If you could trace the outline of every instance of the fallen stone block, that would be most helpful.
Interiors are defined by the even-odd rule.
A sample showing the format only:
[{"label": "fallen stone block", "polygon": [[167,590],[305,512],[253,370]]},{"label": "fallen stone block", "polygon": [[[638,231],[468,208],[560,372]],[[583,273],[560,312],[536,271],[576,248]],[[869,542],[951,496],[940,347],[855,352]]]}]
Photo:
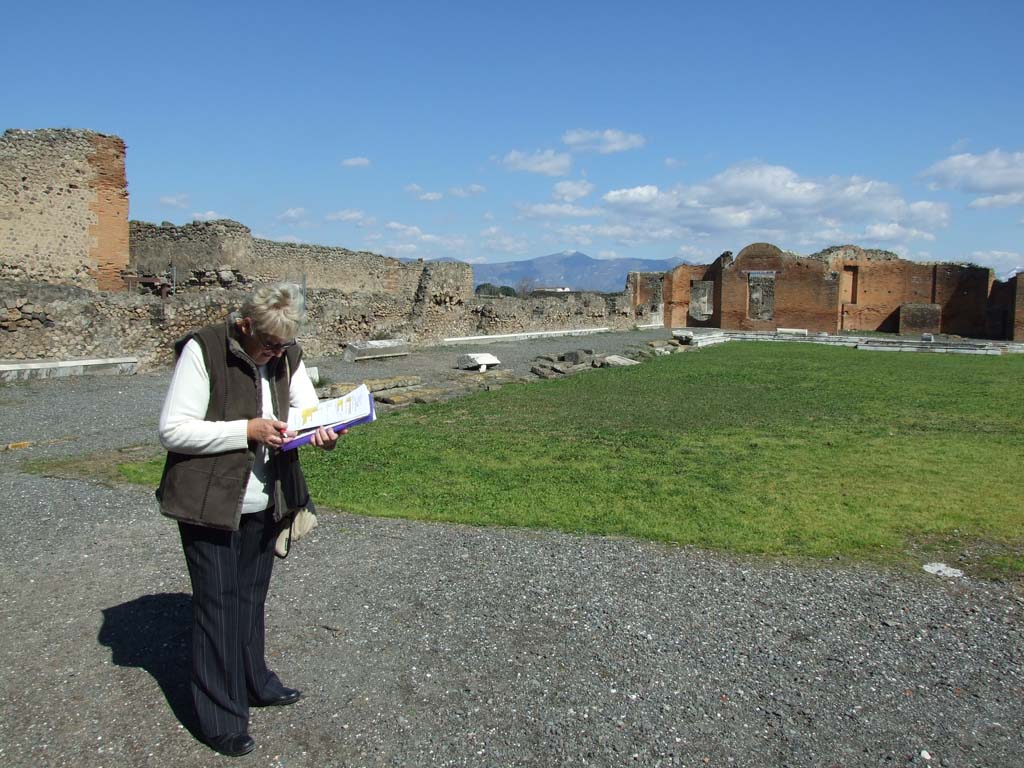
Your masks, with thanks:
[{"label": "fallen stone block", "polygon": [[807,336],[809,332],[805,329],[781,328],[777,328],[775,333],[781,334],[792,335]]},{"label": "fallen stone block", "polygon": [[541,378],[548,379],[558,378],[559,374],[555,373],[553,369],[548,365],[538,365],[540,364],[531,366],[530,372]]},{"label": "fallen stone block", "polygon": [[494,355],[487,353],[469,353],[458,356],[457,367],[461,369],[474,369],[482,372],[486,371],[490,368],[500,364],[500,360]]},{"label": "fallen stone block", "polygon": [[571,365],[588,364],[593,360],[593,351],[580,349],[567,352],[562,357],[565,362]]},{"label": "fallen stone block", "polygon": [[621,367],[641,364],[637,361],[620,355],[608,355],[603,360],[602,367]]},{"label": "fallen stone block", "polygon": [[346,348],[342,359],[348,362],[352,362],[369,359],[375,359],[398,356],[404,356],[409,354],[409,345],[406,340],[396,339],[392,340],[375,340],[350,342]]},{"label": "fallen stone block", "polygon": [[363,382],[371,392],[376,392],[391,389],[418,386],[423,382],[420,376],[397,376],[378,379],[368,379]]}]

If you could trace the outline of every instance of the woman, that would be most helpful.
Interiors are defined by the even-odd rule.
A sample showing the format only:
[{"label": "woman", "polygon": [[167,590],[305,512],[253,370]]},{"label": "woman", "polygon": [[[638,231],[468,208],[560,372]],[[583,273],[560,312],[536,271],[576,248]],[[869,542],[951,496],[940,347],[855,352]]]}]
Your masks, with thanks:
[{"label": "woman", "polygon": [[[313,407],[319,402],[294,338],[305,316],[301,293],[295,285],[283,284],[257,288],[225,323],[198,330],[175,343],[177,362],[160,418],[159,435],[168,454],[158,494],[162,513],[177,520],[193,590],[192,692],[203,738],[215,751],[232,756],[247,754],[256,746],[248,731],[249,706],[291,705],[301,698],[301,691],[285,687],[266,664],[264,648],[264,609],[274,558],[274,545],[281,520],[309,500],[298,464],[298,451],[279,451],[293,434],[286,431],[289,408]],[[319,429],[311,444],[332,451],[339,436],[331,429]]]}]

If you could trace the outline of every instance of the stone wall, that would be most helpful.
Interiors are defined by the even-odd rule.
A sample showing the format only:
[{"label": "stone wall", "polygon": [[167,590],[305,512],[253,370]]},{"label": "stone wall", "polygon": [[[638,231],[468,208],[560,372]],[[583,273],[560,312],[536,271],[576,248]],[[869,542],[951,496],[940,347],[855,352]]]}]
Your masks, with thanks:
[{"label": "stone wall", "polygon": [[[222,320],[242,303],[249,290],[233,288],[179,293],[163,299],[156,295],[91,291],[77,286],[7,281],[0,284],[0,360],[66,360],[130,356],[138,357],[143,370],[172,363],[172,342],[192,330]],[[351,341],[384,338],[404,338],[419,344],[431,344],[446,337],[602,326],[630,329],[635,323],[626,294],[575,294],[526,299],[504,298],[484,303],[465,303],[446,290],[444,268],[439,276],[427,268],[418,295],[425,298],[412,302],[385,294],[350,293],[332,289],[307,289],[308,322],[298,337],[307,355],[314,358],[339,354]]]},{"label": "stone wall", "polygon": [[66,283],[102,290],[122,290],[121,272],[129,265],[128,204],[125,171],[125,145],[120,138],[81,130],[57,129],[32,131],[8,130],[0,137],[0,278],[7,280],[29,280],[44,283]]},{"label": "stone wall", "polygon": [[661,323],[664,319],[665,302],[664,295],[665,273],[631,272],[627,274],[626,290],[631,305],[637,318],[646,318],[648,323]]},{"label": "stone wall", "polygon": [[475,326],[463,335],[495,335],[521,332],[604,327],[627,329],[645,321],[645,316],[636,317],[628,294],[603,294],[583,292],[572,292],[563,294],[550,294],[525,298],[501,297],[469,307],[470,314],[475,320]]},{"label": "stone wall", "polygon": [[[423,290],[424,271],[428,268],[423,261],[406,262],[372,253],[318,245],[286,243],[254,238],[248,227],[231,220],[218,220],[177,226],[167,223],[159,225],[136,221],[130,223],[132,268],[142,275],[162,274],[171,266],[180,275],[188,276],[198,272],[222,271],[226,268],[242,273],[257,282],[291,281],[324,290],[335,290],[351,293],[384,294],[412,303],[418,292]],[[447,294],[452,301],[465,300],[472,296],[472,268],[466,263],[430,262],[428,282],[431,289]],[[183,287],[188,290],[188,282],[183,280]]]}]

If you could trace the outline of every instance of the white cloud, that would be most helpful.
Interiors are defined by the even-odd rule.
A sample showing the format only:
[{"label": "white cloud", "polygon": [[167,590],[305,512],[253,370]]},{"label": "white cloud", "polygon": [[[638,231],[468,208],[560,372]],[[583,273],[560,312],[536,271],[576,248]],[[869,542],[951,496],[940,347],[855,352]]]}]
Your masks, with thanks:
[{"label": "white cloud", "polygon": [[562,142],[574,150],[581,151],[595,151],[602,154],[607,154],[625,151],[645,146],[646,140],[641,134],[632,134],[613,129],[599,130],[572,129],[563,133]]},{"label": "white cloud", "polygon": [[480,231],[481,244],[484,248],[493,251],[518,255],[528,254],[530,250],[530,243],[525,237],[506,233],[497,226],[492,226]]},{"label": "white cloud", "polygon": [[397,233],[403,237],[407,237],[418,238],[422,236],[422,230],[418,227],[410,225],[406,225],[392,220],[385,225],[386,228]]},{"label": "white cloud", "polygon": [[594,185],[585,180],[569,180],[557,182],[553,188],[553,198],[567,202],[573,202],[578,199],[585,197],[593,191]]},{"label": "white cloud", "polygon": [[[467,246],[467,240],[461,235],[438,235],[424,232],[420,227],[390,220],[384,227],[402,240],[406,241],[405,245],[415,244],[433,247],[432,255],[440,256],[445,255],[452,251],[463,251]],[[394,245],[392,250],[398,247],[405,247]]]},{"label": "white cloud", "polygon": [[1024,192],[1024,152],[1006,152],[999,149],[995,149],[981,155],[969,153],[956,154],[930,166],[922,175],[940,187],[960,189],[973,193],[991,193],[995,194]]},{"label": "white cloud", "polygon": [[306,210],[301,207],[295,207],[293,208],[289,208],[277,217],[280,220],[293,223],[303,220],[306,216]]},{"label": "white cloud", "polygon": [[159,200],[160,204],[180,209],[186,209],[189,204],[189,195],[184,193],[177,194],[160,196]]},{"label": "white cloud", "polygon": [[427,192],[419,195],[418,199],[422,201],[437,201],[443,199],[443,194],[439,192]]},{"label": "white cloud", "polygon": [[1018,272],[1024,272],[1024,254],[1010,251],[994,250],[974,251],[971,255],[971,260],[980,265],[994,269],[997,278],[1004,280],[1008,279]]},{"label": "white cloud", "polygon": [[906,227],[895,222],[875,223],[867,226],[862,236],[863,240],[885,242],[904,241],[908,239],[924,239],[930,241],[936,239],[933,234],[913,228]]},{"label": "white cloud", "polygon": [[613,250],[600,250],[595,258],[601,259],[605,259],[609,260],[618,258],[619,256],[617,252]]},{"label": "white cloud", "polygon": [[224,216],[217,212],[212,210],[204,212],[192,214],[192,219],[198,221],[208,221],[225,218]]},{"label": "white cloud", "polygon": [[348,158],[341,161],[341,165],[344,167],[367,167],[372,163],[367,157],[357,156]]},{"label": "white cloud", "polygon": [[356,209],[345,209],[326,214],[325,220],[330,221],[340,221],[348,223],[353,223],[361,227],[372,226],[377,222],[374,218],[366,215],[363,211]]},{"label": "white cloud", "polygon": [[471,184],[464,187],[453,187],[449,189],[449,194],[453,197],[464,198],[479,195],[486,192],[486,187],[479,184]]},{"label": "white cloud", "polygon": [[1001,194],[977,198],[969,203],[969,207],[979,208],[1000,207],[1007,207],[1024,205],[1024,192]]},{"label": "white cloud", "polygon": [[423,188],[419,185],[415,183],[411,183],[406,185],[403,189],[407,192],[414,194],[422,192]]},{"label": "white cloud", "polygon": [[549,149],[530,154],[516,150],[511,151],[500,161],[504,166],[512,170],[543,174],[553,176],[560,176],[568,173],[571,165],[571,157],[565,153],[557,153]]},{"label": "white cloud", "polygon": [[602,214],[601,209],[591,208],[585,208],[568,203],[542,203],[518,206],[523,214],[532,218],[547,218],[570,217],[577,218],[598,216]]},{"label": "white cloud", "polygon": [[603,196],[604,201],[613,205],[650,205],[664,198],[658,187],[654,185],[646,185],[638,187],[610,191]]},{"label": "white cloud", "polygon": [[664,160],[664,165],[668,168],[673,168],[678,167],[684,165],[683,161],[673,157],[665,157]]},{"label": "white cloud", "polygon": [[906,201],[893,184],[869,178],[832,176],[814,179],[803,177],[787,167],[762,163],[748,163],[730,167],[701,183],[662,189],[652,184],[608,191],[603,197],[612,219],[610,223],[622,222],[634,227],[679,227],[700,235],[719,234],[739,241],[759,239],[817,248],[840,242],[851,242],[862,232],[876,239],[888,237],[934,239],[931,230],[949,224],[949,205],[934,201]]}]

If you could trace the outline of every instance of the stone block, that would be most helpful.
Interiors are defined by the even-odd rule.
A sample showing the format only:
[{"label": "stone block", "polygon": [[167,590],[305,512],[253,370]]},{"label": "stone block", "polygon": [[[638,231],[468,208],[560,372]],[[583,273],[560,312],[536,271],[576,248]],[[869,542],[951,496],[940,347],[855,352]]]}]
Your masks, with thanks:
[{"label": "stone block", "polygon": [[589,364],[593,359],[593,351],[585,350],[580,349],[567,352],[563,357],[564,361],[570,365]]},{"label": "stone block", "polygon": [[490,368],[500,364],[500,360],[492,354],[486,353],[468,353],[459,356],[457,363],[457,367],[461,369],[471,369],[483,372]]},{"label": "stone block", "polygon": [[620,355],[607,355],[602,362],[602,367],[621,367],[641,364],[637,361]]},{"label": "stone block", "polygon": [[381,340],[357,341],[349,343],[344,352],[343,359],[347,362],[352,362],[369,359],[375,359],[409,355],[409,344],[406,340],[395,339],[393,340]]}]

